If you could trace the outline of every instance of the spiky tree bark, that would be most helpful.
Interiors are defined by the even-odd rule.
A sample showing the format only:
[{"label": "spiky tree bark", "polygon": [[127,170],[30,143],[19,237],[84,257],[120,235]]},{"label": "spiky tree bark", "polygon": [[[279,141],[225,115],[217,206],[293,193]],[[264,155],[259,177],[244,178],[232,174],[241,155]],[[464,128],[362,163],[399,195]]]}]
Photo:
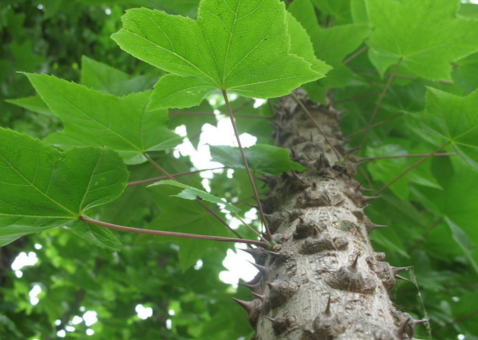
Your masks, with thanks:
[{"label": "spiky tree bark", "polygon": [[275,122],[278,146],[289,148],[294,159],[310,168],[307,172],[266,179],[272,190],[263,205],[269,214],[267,218],[276,244],[271,252],[257,249],[250,251],[255,258],[260,272],[253,281],[245,285],[252,290],[255,299],[250,302],[238,301],[248,312],[249,321],[256,331],[254,340],[286,339],[290,340],[369,339],[383,340],[412,339],[416,322],[409,315],[396,309],[388,296],[396,281],[397,273],[404,268],[394,268],[384,261],[386,254],[374,252],[368,235],[373,229],[382,227],[371,222],[363,211],[371,197],[364,196],[360,184],[354,179],[356,167],[352,157],[346,157],[345,143],[339,128],[339,112],[303,100],[326,137],[321,134],[301,108],[291,97],[286,97],[279,108]]}]

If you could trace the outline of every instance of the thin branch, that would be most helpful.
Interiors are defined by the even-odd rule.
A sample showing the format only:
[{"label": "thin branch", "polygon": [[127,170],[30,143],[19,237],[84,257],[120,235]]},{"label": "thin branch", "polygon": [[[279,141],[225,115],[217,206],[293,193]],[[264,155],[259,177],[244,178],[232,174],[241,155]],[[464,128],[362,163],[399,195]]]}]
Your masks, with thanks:
[{"label": "thin branch", "polygon": [[[379,74],[379,72],[375,70],[364,69],[358,68],[353,68],[351,69],[357,72],[367,73],[374,74]],[[396,74],[395,77],[396,78],[406,79],[413,80],[420,79],[417,77],[405,75]],[[449,85],[453,85],[453,83],[449,81],[441,80],[439,80],[438,83]],[[390,76],[390,73],[384,73],[384,75],[389,76]]]},{"label": "thin branch", "polygon": [[269,243],[268,242],[262,235],[255,230],[238,215],[240,214],[235,213],[236,218],[245,226],[255,234],[261,239],[265,242]]},{"label": "thin branch", "polygon": [[343,62],[343,65],[345,65],[350,62],[354,59],[360,55],[364,52],[368,50],[369,47],[367,46],[365,46],[353,54]]},{"label": "thin branch", "polygon": [[478,315],[478,310],[477,310],[468,314],[455,319],[449,322],[442,326],[435,327],[435,330],[439,329],[443,329],[453,325],[467,320],[477,315]]},{"label": "thin branch", "polygon": [[319,125],[315,120],[310,112],[305,106],[299,98],[293,93],[291,93],[292,98],[296,101],[301,108],[308,116],[312,122],[314,126],[318,129],[319,133],[323,136],[326,142],[332,149],[336,155],[338,159],[341,159],[341,156],[334,146],[327,137],[326,135]]},{"label": "thin branch", "polygon": [[96,220],[83,216],[79,217],[79,219],[84,222],[90,224],[111,229],[126,232],[145,234],[161,236],[165,236],[185,238],[207,240],[222,242],[234,242],[241,243],[250,244],[266,248],[270,247],[270,244],[260,241],[222,237],[214,236],[183,233],[164,231],[153,230],[149,229],[135,228],[112,224]]},{"label": "thin branch", "polygon": [[[238,237],[242,238],[237,232],[228,225],[226,221],[225,221],[211,209],[203,202],[201,200],[197,199],[196,198],[196,202],[197,202],[206,210],[213,216],[222,224]],[[169,179],[173,181],[178,181],[170,174],[151,158],[148,154],[144,153],[144,155],[151,164],[162,173]]]},{"label": "thin branch", "polygon": [[[217,116],[213,113],[205,112],[198,112],[178,111],[174,111],[170,112],[170,115],[177,115],[196,116]],[[235,114],[235,117],[247,118],[266,119],[271,119],[274,117],[270,116],[265,116],[250,114]]]},{"label": "thin branch", "polygon": [[[171,177],[175,178],[199,173],[206,171],[211,171],[216,170],[227,169],[224,167],[216,167],[218,168],[213,168],[197,170],[193,171],[184,172],[173,174],[171,174]],[[167,179],[170,178],[167,176],[163,176],[159,177],[156,177],[148,179],[132,182],[128,183],[127,187],[128,186],[134,186],[139,185],[146,184]]]},{"label": "thin branch", "polygon": [[354,132],[347,136],[345,137],[348,138],[349,138],[358,134],[363,133],[369,130],[382,125],[386,123],[402,116],[403,116],[403,113],[398,113],[400,114],[395,115],[384,120],[380,121],[365,128]]},{"label": "thin branch", "polygon": [[234,115],[231,108],[226,91],[222,89],[222,92],[228,111],[231,122],[235,135],[241,155],[247,174],[253,190],[254,194],[261,216],[262,221],[265,227],[266,232],[268,240],[272,240],[272,236],[266,222],[265,216],[260,199],[258,191],[256,186],[244,152],[240,139],[240,135],[235,122]]},{"label": "thin branch", "polygon": [[372,114],[367,125],[368,128],[363,135],[359,145],[358,149],[359,151],[362,147],[364,143],[371,125],[372,125],[374,119],[389,88],[400,65],[402,61],[402,58],[400,58],[394,68],[384,88],[383,89]]},{"label": "thin branch", "polygon": [[442,222],[443,218],[441,217],[434,223],[433,223],[423,236],[422,236],[420,240],[419,240],[413,245],[408,249],[408,253],[411,254],[421,246],[421,245],[425,240],[440,223]]},{"label": "thin branch", "polygon": [[352,101],[369,97],[372,97],[381,93],[381,91],[374,91],[376,92],[371,92],[365,93],[348,98],[347,98],[340,100],[334,102],[334,105]]},{"label": "thin branch", "polygon": [[416,167],[424,162],[428,159],[432,157],[437,153],[447,146],[450,143],[448,142],[441,146],[432,153],[421,159],[409,167],[399,175],[379,190],[373,194],[373,196],[377,196],[405,175]]},{"label": "thin branch", "polygon": [[[360,163],[364,163],[370,161],[384,159],[390,159],[405,158],[426,157],[430,155],[429,153],[420,154],[407,154],[401,155],[381,156],[375,157],[361,158],[359,162]],[[434,157],[443,157],[456,156],[456,153],[434,153],[436,154],[431,154],[433,158]]]}]

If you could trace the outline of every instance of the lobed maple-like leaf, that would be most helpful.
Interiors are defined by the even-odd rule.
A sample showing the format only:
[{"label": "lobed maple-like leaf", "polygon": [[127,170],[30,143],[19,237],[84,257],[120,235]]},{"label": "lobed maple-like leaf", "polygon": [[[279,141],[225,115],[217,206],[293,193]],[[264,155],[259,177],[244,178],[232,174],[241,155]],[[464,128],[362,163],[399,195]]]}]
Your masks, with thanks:
[{"label": "lobed maple-like leaf", "polygon": [[382,74],[391,66],[401,60],[401,65],[414,75],[431,80],[450,79],[451,63],[472,53],[478,51],[478,21],[463,18],[456,15],[460,5],[460,0],[404,0],[400,1],[384,0],[366,0],[369,21],[373,32],[368,43],[371,48],[369,56],[372,62]]},{"label": "lobed maple-like leaf", "polygon": [[136,57],[170,73],[159,80],[151,99],[150,107],[155,109],[168,107],[183,108],[199,104],[205,96],[217,89],[232,91],[247,97],[267,98],[285,95],[302,84],[321,78],[329,67],[323,63],[312,70],[311,64],[301,57],[290,53],[290,39],[287,27],[285,4],[277,0],[203,0],[200,4],[197,20],[179,16],[169,15],[163,12],[145,9],[131,9],[122,18],[123,28],[112,36],[122,49]]},{"label": "lobed maple-like leaf", "polygon": [[[476,110],[478,106],[478,90],[465,97],[461,97],[435,89],[429,88],[427,92],[427,102],[425,110],[422,113],[414,114],[415,131],[433,143],[437,144],[448,142],[452,145],[460,157],[470,166],[478,171],[478,116]],[[416,129],[417,125],[421,129]]]},{"label": "lobed maple-like leaf", "polygon": [[28,78],[42,98],[52,111],[62,119],[65,127],[62,132],[52,134],[46,138],[46,142],[60,146],[65,149],[77,146],[107,146],[117,151],[130,164],[140,163],[146,160],[142,154],[148,151],[157,151],[171,149],[180,143],[183,139],[167,128],[168,112],[163,110],[150,110],[146,108],[149,98],[149,92],[134,93],[124,97],[117,97],[99,92],[78,84],[72,83],[55,77],[42,74],[27,74]]},{"label": "lobed maple-like leaf", "polygon": [[120,196],[127,184],[128,172],[121,158],[111,149],[89,147],[85,148],[75,148],[62,153],[56,149],[26,135],[0,128],[0,190],[2,194],[0,200],[0,246],[5,245],[24,235],[59,226],[67,226],[81,236],[86,237],[98,245],[112,249],[118,249],[120,244],[111,231],[94,226],[87,226],[77,219],[91,208],[110,202]]}]

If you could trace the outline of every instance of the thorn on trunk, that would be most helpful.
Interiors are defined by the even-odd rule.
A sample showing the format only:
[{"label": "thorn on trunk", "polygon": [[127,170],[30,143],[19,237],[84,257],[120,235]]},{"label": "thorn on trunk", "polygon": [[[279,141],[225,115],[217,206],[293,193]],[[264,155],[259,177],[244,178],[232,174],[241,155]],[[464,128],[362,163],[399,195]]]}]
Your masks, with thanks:
[{"label": "thorn on trunk", "polygon": [[396,276],[395,274],[395,278],[410,282],[412,281],[402,276],[397,274]]},{"label": "thorn on trunk", "polygon": [[410,318],[407,318],[400,326],[395,332],[395,334],[399,339],[403,339],[403,335],[405,334],[406,328],[409,322],[410,322]]},{"label": "thorn on trunk", "polygon": [[253,292],[255,292],[259,286],[259,282],[255,284],[244,283],[240,283],[238,284],[247,288]]},{"label": "thorn on trunk", "polygon": [[245,301],[234,298],[231,298],[236,302],[249,314],[253,311],[254,307],[254,305],[253,301]]},{"label": "thorn on trunk", "polygon": [[261,295],[254,292],[250,293],[255,297],[259,299],[263,302],[265,302],[267,298],[267,296],[265,295]]},{"label": "thorn on trunk", "polygon": [[391,267],[392,269],[392,271],[395,277],[398,273],[399,273],[405,270],[408,270],[414,267],[410,266],[408,267]]},{"label": "thorn on trunk", "polygon": [[358,260],[360,256],[360,252],[356,257],[354,261],[350,267],[348,268],[353,272],[357,272],[357,268]]},{"label": "thorn on trunk", "polygon": [[326,308],[324,312],[323,313],[325,316],[330,317],[331,315],[331,295],[329,295],[329,296]]},{"label": "thorn on trunk", "polygon": [[378,199],[381,197],[379,196],[365,196],[362,198],[363,202],[368,202],[373,200]]},{"label": "thorn on trunk", "polygon": [[259,271],[262,275],[267,276],[269,274],[270,270],[269,268],[255,263],[249,261],[255,268],[259,270]]}]

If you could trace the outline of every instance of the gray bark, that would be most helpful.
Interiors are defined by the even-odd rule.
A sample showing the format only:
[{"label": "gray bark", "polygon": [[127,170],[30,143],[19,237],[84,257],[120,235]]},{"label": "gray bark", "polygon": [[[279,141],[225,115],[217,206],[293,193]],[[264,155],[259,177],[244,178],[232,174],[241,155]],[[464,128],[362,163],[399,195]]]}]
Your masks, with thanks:
[{"label": "gray bark", "polygon": [[[268,223],[276,243],[272,252],[257,249],[253,251],[260,274],[247,285],[253,292],[255,299],[249,302],[238,301],[248,312],[249,321],[256,331],[254,340],[286,339],[291,340],[369,339],[384,340],[412,339],[415,322],[408,314],[397,311],[389,297],[389,291],[394,286],[398,269],[392,267],[386,262],[384,253],[374,253],[368,234],[375,228],[382,227],[373,224],[363,212],[368,200],[362,193],[359,183],[354,179],[356,167],[351,156],[341,160],[292,98],[288,97],[282,101],[275,120],[277,145],[290,149],[294,160],[310,168],[299,174],[285,174],[278,178],[268,177],[264,179],[272,189],[268,197],[264,202]],[[331,143],[342,156],[346,153],[338,120],[339,114],[332,109],[307,102],[307,106]]]}]

